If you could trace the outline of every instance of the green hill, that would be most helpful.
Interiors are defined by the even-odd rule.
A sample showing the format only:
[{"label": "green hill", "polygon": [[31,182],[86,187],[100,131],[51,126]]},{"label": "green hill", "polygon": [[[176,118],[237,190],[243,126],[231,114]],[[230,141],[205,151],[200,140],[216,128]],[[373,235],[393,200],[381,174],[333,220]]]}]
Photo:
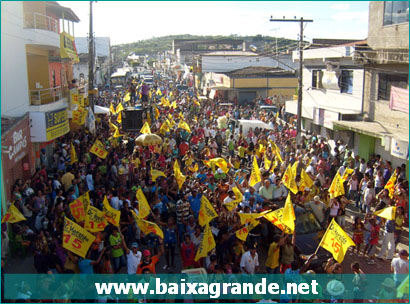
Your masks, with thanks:
[{"label": "green hill", "polygon": [[[182,35],[172,35],[160,37],[156,37],[131,43],[117,45],[113,46],[113,53],[116,60],[122,60],[131,53],[135,53],[137,55],[155,55],[159,52],[163,52],[172,49],[172,41],[175,39],[196,39],[203,40],[227,38],[238,39],[243,39],[246,43],[247,49],[248,51],[250,45],[254,45],[258,48],[258,52],[275,51],[276,47],[276,37],[258,35],[254,36],[240,36],[236,35],[224,36],[203,36],[184,34]],[[282,38],[277,38],[277,43],[278,51],[283,52],[289,49],[295,49],[298,41]]]}]

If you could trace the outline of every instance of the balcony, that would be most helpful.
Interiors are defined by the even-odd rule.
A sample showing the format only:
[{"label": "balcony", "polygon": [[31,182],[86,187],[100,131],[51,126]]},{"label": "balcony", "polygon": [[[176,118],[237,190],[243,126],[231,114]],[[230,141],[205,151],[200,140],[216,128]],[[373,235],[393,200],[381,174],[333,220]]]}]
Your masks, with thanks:
[{"label": "balcony", "polygon": [[67,98],[69,95],[69,90],[65,88],[58,87],[42,89],[31,90],[29,91],[30,99],[30,111],[35,111],[42,112],[49,111],[60,108],[63,106],[67,105]]},{"label": "balcony", "polygon": [[49,16],[34,12],[28,12],[24,14],[24,27],[27,33],[27,39],[31,40],[31,44],[47,46],[48,47],[53,47],[49,49],[60,48],[60,40],[59,29],[57,20]]}]

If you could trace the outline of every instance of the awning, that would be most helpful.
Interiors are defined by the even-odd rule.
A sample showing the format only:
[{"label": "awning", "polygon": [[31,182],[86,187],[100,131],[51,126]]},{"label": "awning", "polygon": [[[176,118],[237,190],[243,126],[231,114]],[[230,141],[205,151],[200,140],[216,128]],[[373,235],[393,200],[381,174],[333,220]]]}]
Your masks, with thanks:
[{"label": "awning", "polygon": [[94,113],[97,114],[103,114],[108,115],[110,113],[110,109],[109,108],[96,105],[94,105]]},{"label": "awning", "polygon": [[373,137],[382,138],[387,137],[391,137],[398,140],[408,142],[409,140],[409,130],[407,129],[399,128],[388,126],[379,122],[351,121],[334,121],[333,124],[334,128],[341,129],[345,129]]}]

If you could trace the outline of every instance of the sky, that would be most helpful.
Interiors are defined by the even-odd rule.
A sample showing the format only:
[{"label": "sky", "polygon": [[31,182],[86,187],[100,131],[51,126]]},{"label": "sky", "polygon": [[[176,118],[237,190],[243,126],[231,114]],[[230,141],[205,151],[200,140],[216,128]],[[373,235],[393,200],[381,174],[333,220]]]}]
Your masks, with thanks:
[{"label": "sky", "polygon": [[[367,35],[369,1],[222,1],[99,1],[93,4],[94,28],[94,35],[101,37],[110,37],[112,45],[134,42],[141,40],[168,35],[188,34],[201,35],[255,35],[260,34],[275,37],[282,37],[292,39],[298,39],[299,23],[281,22],[269,22],[270,17],[277,18],[298,18],[311,19],[315,21],[306,25],[304,33],[306,41],[315,38],[365,39]],[[57,1],[62,5],[71,8],[81,20],[75,27],[75,37],[84,37],[88,35],[89,29],[89,1]]]}]

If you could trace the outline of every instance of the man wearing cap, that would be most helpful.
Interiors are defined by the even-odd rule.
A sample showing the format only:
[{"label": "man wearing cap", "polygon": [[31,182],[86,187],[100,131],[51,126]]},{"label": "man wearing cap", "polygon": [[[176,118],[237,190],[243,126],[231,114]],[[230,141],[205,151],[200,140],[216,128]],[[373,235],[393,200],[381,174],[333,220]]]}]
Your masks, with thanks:
[{"label": "man wearing cap", "polygon": [[256,269],[257,272],[259,269],[259,263],[257,249],[257,245],[255,242],[254,244],[250,246],[249,250],[244,253],[241,258],[240,266],[243,273],[250,274],[254,274]]},{"label": "man wearing cap", "polygon": [[150,250],[147,249],[143,251],[142,256],[142,260],[138,266],[137,269],[136,274],[141,274],[145,271],[143,270],[149,269],[151,273],[156,274],[156,264],[158,263],[160,258],[164,251],[163,240],[159,237],[160,243],[160,250],[158,254],[153,256],[151,254]]},{"label": "man wearing cap", "polygon": [[142,255],[141,251],[138,250],[139,245],[135,242],[134,241],[131,245],[131,251],[127,246],[123,235],[121,234],[122,239],[123,243],[123,247],[125,251],[127,259],[127,270],[128,274],[136,274],[138,266],[140,263]]},{"label": "man wearing cap", "polygon": [[[394,280],[397,287],[401,282],[400,277],[397,275],[408,275],[409,273],[409,262],[408,258],[409,256],[408,252],[404,249],[401,249],[399,253],[399,257],[393,258],[391,264],[391,270],[393,271],[394,275]],[[401,278],[404,279],[404,276]]]},{"label": "man wearing cap", "polygon": [[314,214],[321,224],[324,223],[325,218],[325,214],[326,206],[323,202],[320,201],[320,197],[319,196],[315,196],[313,201],[306,203],[305,206],[309,207],[313,212]]}]

